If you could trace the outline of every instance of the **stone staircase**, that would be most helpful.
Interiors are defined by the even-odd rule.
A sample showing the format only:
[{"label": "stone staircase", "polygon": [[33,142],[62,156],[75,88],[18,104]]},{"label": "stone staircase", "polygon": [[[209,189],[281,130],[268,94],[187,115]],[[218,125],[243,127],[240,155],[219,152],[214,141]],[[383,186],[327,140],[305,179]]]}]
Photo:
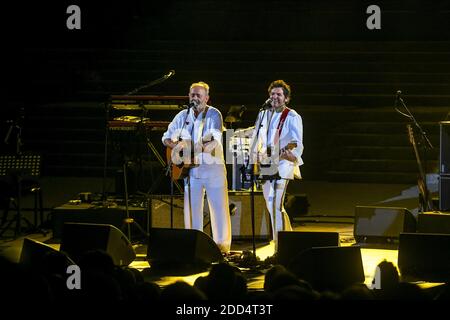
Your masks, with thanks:
[{"label": "stone staircase", "polygon": [[[247,110],[239,127],[252,126],[260,105],[267,97],[266,88],[273,79],[285,79],[293,88],[292,106],[302,115],[304,123],[305,163],[303,170],[305,179],[342,181],[408,183],[415,182],[417,170],[416,161],[406,131],[407,120],[394,111],[395,92],[401,89],[406,103],[429,136],[435,148],[427,152],[427,171],[433,172],[438,160],[438,122],[444,120],[450,110],[450,43],[446,42],[299,41],[271,43],[262,41],[209,41],[203,42],[154,40],[145,48],[123,49],[31,49],[28,63],[34,77],[30,88],[33,99],[27,105],[28,126],[26,131],[29,147],[45,153],[47,174],[101,176],[103,172],[103,157],[105,137],[105,105],[110,95],[128,92],[166,74],[170,70],[176,70],[176,75],[159,85],[143,90],[138,94],[167,95],[185,95],[191,82],[201,80],[211,84],[211,103],[219,107],[225,115],[231,105],[245,105]],[[158,114],[170,121],[173,115]],[[155,145],[160,147],[159,136],[155,138]],[[47,97],[52,88],[51,102]]]},{"label": "stone staircase", "polygon": [[[416,181],[419,170],[413,147],[409,139],[408,132],[406,126],[408,122],[391,108],[380,108],[375,110],[371,109],[360,109],[356,111],[340,112],[334,116],[338,119],[347,117],[330,132],[330,140],[331,148],[330,165],[327,171],[328,180],[335,181],[392,183],[412,183]],[[411,107],[411,110],[432,143],[433,149],[425,148],[425,143],[421,138],[418,131],[415,131],[415,139],[421,151],[420,157],[427,173],[438,173],[439,147],[439,126],[438,122],[443,120],[447,115],[449,109],[436,107],[432,108]]]}]

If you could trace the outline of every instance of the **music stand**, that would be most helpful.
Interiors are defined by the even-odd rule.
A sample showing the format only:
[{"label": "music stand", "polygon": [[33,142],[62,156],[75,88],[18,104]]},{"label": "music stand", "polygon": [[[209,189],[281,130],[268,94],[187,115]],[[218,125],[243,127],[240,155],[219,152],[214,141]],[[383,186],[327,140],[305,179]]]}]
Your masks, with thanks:
[{"label": "music stand", "polygon": [[[32,227],[37,228],[37,213],[35,207],[35,225],[34,225],[22,216],[22,205],[21,201],[22,193],[22,183],[27,180],[36,180],[40,177],[41,165],[41,156],[38,154],[26,153],[28,154],[22,154],[0,155],[0,177],[11,184],[17,186],[17,196],[12,198],[16,198],[16,216],[1,230],[0,235],[3,235],[4,232],[9,229],[14,222],[16,223],[15,228],[14,237],[16,238],[21,235],[21,221],[23,220],[27,223],[28,227]],[[40,214],[41,224],[43,217],[43,213],[41,208]],[[9,202],[8,203],[8,210],[9,208]],[[36,192],[41,192],[40,190]]]}]

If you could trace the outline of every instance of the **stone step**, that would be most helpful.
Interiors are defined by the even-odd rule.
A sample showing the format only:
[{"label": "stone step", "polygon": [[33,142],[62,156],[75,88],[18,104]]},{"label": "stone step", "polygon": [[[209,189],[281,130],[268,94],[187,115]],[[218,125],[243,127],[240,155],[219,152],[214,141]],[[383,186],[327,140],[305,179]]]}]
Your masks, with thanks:
[{"label": "stone step", "polygon": [[329,171],[327,173],[328,181],[335,182],[339,182],[344,181],[349,182],[372,183],[382,183],[405,184],[413,184],[417,183],[417,175],[413,173],[405,172],[394,172],[390,173],[382,172],[367,172],[339,171]]},{"label": "stone step", "polygon": [[[372,121],[368,122],[364,121],[358,122],[348,122],[341,126],[335,128],[335,131],[342,133],[365,134],[383,134],[387,133],[392,134],[396,134],[398,135],[403,134],[408,138],[407,130],[406,126],[407,122],[380,122],[378,121],[374,122]],[[439,135],[439,125],[438,121],[428,122],[420,122],[420,125],[425,132],[430,135]],[[415,130],[415,135],[419,134],[418,130]]]},{"label": "stone step", "polygon": [[[412,146],[388,147],[357,146],[343,146],[341,154],[335,156],[338,160],[343,158],[348,159],[390,159],[407,160],[411,160],[415,159],[414,151]],[[439,154],[439,150],[435,148],[426,152],[427,159],[434,160],[438,159]]]},{"label": "stone step", "polygon": [[[346,146],[350,145],[355,146],[364,146],[368,147],[373,146],[381,147],[383,146],[387,147],[404,146],[411,146],[407,133],[394,133],[390,134],[376,133],[339,133],[334,135],[334,143],[340,146]],[[428,137],[434,146],[439,146],[439,135],[429,135]]]},{"label": "stone step", "polygon": [[[334,167],[336,171],[341,171],[346,172],[350,171],[358,174],[361,172],[369,171],[376,172],[384,172],[388,174],[392,173],[401,172],[417,174],[419,173],[418,165],[416,159],[410,160],[384,159],[341,159]],[[436,160],[430,161],[430,159],[427,163],[427,168],[434,168],[434,171],[438,171],[439,162]]]}]

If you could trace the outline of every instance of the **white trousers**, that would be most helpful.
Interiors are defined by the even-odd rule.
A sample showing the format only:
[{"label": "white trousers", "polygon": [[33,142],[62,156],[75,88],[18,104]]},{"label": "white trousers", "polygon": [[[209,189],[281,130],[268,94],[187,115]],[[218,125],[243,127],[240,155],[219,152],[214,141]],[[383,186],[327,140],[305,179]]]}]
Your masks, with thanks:
[{"label": "white trousers", "polygon": [[231,222],[229,210],[228,190],[227,181],[225,176],[220,175],[212,178],[194,178],[190,177],[185,179],[184,197],[184,216],[185,228],[203,231],[204,226],[203,221],[204,197],[206,192],[210,214],[210,220],[213,239],[222,252],[230,252],[232,234],[231,231]]},{"label": "white trousers", "polygon": [[[272,227],[273,239],[275,243],[275,249],[277,250],[278,231],[292,231],[292,228],[289,217],[284,207],[284,199],[287,187],[289,180],[283,179],[269,181],[268,180],[263,183],[262,187],[267,209],[270,214],[271,222]],[[276,190],[275,194],[276,198],[275,202],[276,212],[275,217],[273,213],[274,185],[276,184]]]}]

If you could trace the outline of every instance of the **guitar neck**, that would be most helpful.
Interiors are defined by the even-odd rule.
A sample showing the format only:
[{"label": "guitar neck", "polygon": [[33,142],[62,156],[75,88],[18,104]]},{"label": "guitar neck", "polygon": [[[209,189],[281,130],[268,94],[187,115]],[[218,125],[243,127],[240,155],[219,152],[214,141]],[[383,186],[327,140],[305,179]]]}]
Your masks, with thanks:
[{"label": "guitar neck", "polygon": [[426,206],[425,210],[432,210],[433,207],[428,188],[426,181],[426,176],[424,167],[423,167],[418,148],[416,143],[412,126],[409,123],[407,126],[410,143],[412,144],[416,159],[417,165],[418,165],[419,175],[418,184],[420,193],[424,193],[422,195],[424,203],[424,206]]}]

